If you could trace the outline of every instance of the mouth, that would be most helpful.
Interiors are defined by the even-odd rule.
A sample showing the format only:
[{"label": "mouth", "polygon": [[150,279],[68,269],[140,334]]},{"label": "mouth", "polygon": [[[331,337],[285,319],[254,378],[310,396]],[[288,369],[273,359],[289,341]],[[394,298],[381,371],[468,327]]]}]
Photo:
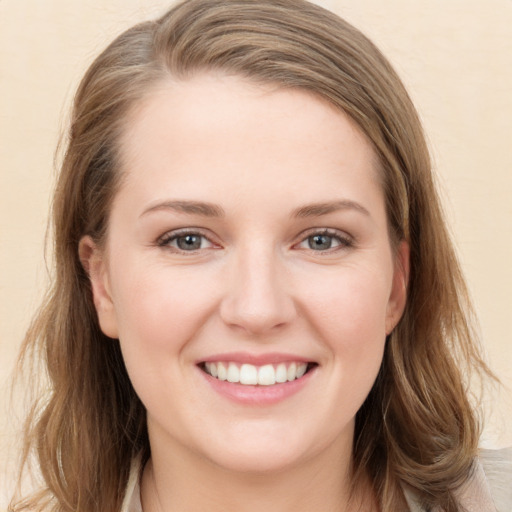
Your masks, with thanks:
[{"label": "mouth", "polygon": [[226,361],[210,362],[201,362],[198,367],[207,374],[217,380],[248,386],[272,386],[298,380],[302,378],[316,367],[318,363],[297,361],[283,362],[276,364],[265,364],[260,366],[247,363],[239,363]]}]

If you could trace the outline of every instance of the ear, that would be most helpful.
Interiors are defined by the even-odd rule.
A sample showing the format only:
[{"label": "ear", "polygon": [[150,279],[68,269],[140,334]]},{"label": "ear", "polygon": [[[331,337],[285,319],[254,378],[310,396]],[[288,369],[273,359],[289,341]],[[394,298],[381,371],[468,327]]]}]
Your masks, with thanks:
[{"label": "ear", "polygon": [[114,304],[112,299],[106,257],[104,251],[100,249],[90,236],[84,236],[79,243],[79,258],[84,269],[88,275],[91,283],[94,304],[96,309],[101,330],[107,336],[111,338],[118,338],[117,319]]},{"label": "ear", "polygon": [[407,297],[407,289],[410,267],[410,249],[409,244],[405,241],[401,241],[398,246],[395,256],[392,288],[386,311],[386,335],[390,334],[396,326],[401,318],[405,308]]}]

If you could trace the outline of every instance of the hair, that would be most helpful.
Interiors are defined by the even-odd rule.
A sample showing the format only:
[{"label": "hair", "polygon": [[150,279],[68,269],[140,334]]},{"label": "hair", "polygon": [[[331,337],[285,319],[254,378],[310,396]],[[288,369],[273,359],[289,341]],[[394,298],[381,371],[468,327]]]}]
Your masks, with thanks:
[{"label": "hair", "polygon": [[196,73],[213,71],[244,77],[254,82],[307,91],[348,115],[370,141],[378,158],[391,238],[395,246],[403,239],[410,244],[410,273],[407,304],[402,319],[387,340],[379,376],[357,415],[353,451],[353,482],[367,475],[382,511],[405,510],[404,488],[410,488],[425,506],[448,512],[459,511],[455,492],[471,474],[480,435],[479,421],[470,397],[467,375],[491,374],[481,357],[468,294],[445,223],[431,168],[431,161],[418,115],[400,79],[382,54],[362,33],[334,14],[303,0],[188,0],[177,5],[158,20],[138,24],[120,35],[97,57],[84,76],[75,97],[68,140],[53,201],[54,282],[24,341],[21,359],[43,358],[50,384],[32,408],[25,429],[22,471],[34,453],[44,482],[38,493],[14,500],[10,510],[93,511],[119,511],[133,458],[148,459],[150,454],[145,411],[128,378],[118,343],[101,332],[93,303],[89,278],[78,258],[78,241],[87,234],[100,245],[105,239],[112,200],[121,183],[119,138],[131,109],[167,78],[185,80]]}]

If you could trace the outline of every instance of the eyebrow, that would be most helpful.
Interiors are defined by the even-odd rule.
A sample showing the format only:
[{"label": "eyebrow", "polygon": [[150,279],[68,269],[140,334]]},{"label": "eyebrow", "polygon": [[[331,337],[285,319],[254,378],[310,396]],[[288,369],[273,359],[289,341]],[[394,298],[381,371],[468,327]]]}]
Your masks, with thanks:
[{"label": "eyebrow", "polygon": [[212,203],[196,201],[174,200],[168,200],[166,201],[160,202],[147,208],[141,215],[141,217],[155,211],[164,210],[172,210],[176,212],[207,217],[223,217],[225,214],[224,210],[219,206]]},{"label": "eyebrow", "polygon": [[367,216],[371,216],[369,211],[363,206],[355,201],[347,200],[338,200],[334,201],[310,204],[297,208],[292,214],[292,216],[298,218],[305,218],[326,215],[341,210],[355,210]]},{"label": "eyebrow", "polygon": [[[145,210],[141,215],[142,217],[152,212],[163,210],[170,210],[191,215],[196,215],[208,217],[220,218],[226,216],[223,208],[218,205],[212,203],[196,201],[176,200],[167,200],[151,206]],[[359,203],[349,200],[337,200],[335,201],[309,204],[298,208],[292,212],[292,217],[301,218],[315,217],[329,214],[342,210],[355,210],[367,216],[370,216],[369,211]]]}]

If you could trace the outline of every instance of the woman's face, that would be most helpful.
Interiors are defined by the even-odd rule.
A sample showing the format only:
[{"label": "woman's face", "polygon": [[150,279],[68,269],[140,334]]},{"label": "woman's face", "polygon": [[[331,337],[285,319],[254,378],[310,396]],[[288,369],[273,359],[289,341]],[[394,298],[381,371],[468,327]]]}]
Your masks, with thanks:
[{"label": "woman's face", "polygon": [[96,306],[104,333],[119,340],[130,378],[146,409],[153,454],[157,450],[210,461],[229,470],[268,471],[290,467],[316,457],[327,461],[351,448],[355,415],[369,393],[381,364],[386,336],[396,324],[404,307],[407,248],[401,243],[396,260],[389,240],[383,193],[378,178],[378,165],[370,144],[347,117],[307,92],[253,84],[238,78],[213,75],[199,75],[187,81],[165,82],[131,113],[122,140],[122,185],[113,203],[104,253],[87,238],[81,242],[81,254],[90,270]]}]

